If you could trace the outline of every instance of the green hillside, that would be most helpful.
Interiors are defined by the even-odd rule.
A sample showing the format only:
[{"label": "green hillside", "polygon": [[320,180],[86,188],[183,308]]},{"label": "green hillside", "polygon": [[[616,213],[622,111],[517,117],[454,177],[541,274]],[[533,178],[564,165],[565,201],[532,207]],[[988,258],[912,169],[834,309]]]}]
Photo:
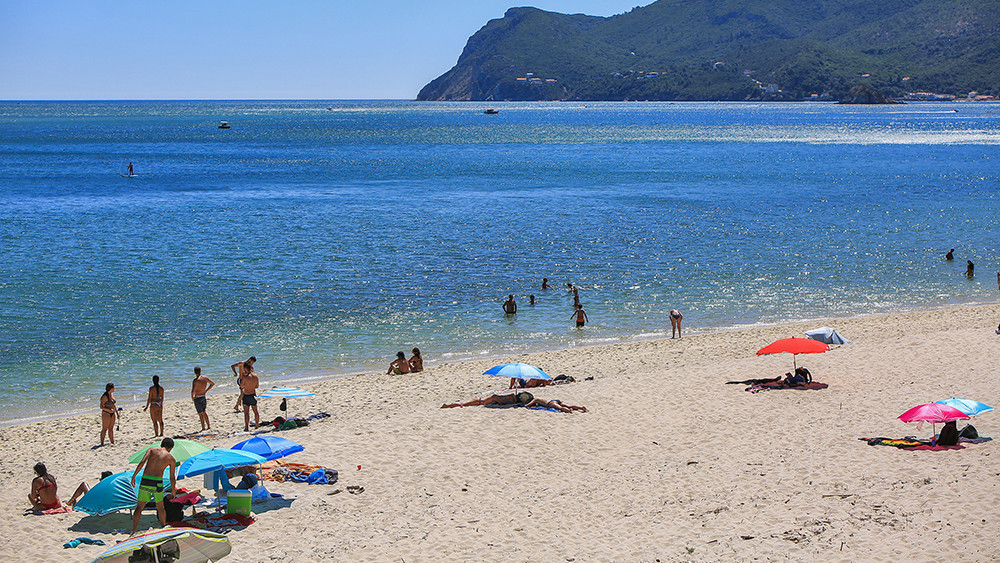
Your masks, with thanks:
[{"label": "green hillside", "polygon": [[662,0],[611,18],[559,14],[531,8],[512,8],[500,19],[490,21],[469,40],[455,67],[423,88],[417,100],[705,100],[803,99],[813,94],[840,100],[859,83],[897,98],[917,90],[965,96],[972,90],[985,95],[1000,95],[1000,0],[895,0],[891,2],[848,0]]}]

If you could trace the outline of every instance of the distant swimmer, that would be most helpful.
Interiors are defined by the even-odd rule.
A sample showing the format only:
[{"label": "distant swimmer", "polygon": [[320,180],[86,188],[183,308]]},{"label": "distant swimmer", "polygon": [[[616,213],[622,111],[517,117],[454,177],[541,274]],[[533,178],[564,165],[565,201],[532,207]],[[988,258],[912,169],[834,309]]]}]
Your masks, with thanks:
[{"label": "distant swimmer", "polygon": [[542,284],[541,285],[541,289],[546,290],[551,289],[551,287],[548,282],[548,278],[543,278]]},{"label": "distant swimmer", "polygon": [[576,327],[580,328],[584,326],[586,322],[589,322],[589,319],[585,311],[582,307],[578,307],[572,316],[576,317]]},{"label": "distant swimmer", "polygon": [[974,277],[974,270],[975,266],[973,262],[971,260],[967,260],[967,268],[966,275],[969,279]]},{"label": "distant swimmer", "polygon": [[574,286],[572,290],[573,294],[574,302],[574,309],[581,309],[582,307],[580,299],[579,294],[578,288]]},{"label": "distant swimmer", "polygon": [[954,258],[953,254],[955,250],[953,247],[951,250],[946,253],[945,258],[948,261],[952,261]]},{"label": "distant swimmer", "polygon": [[534,306],[536,303],[536,299],[534,295],[532,294],[533,295],[529,295],[529,305]]},{"label": "distant swimmer", "polygon": [[672,309],[669,314],[672,326],[672,338],[681,337],[681,323],[683,316],[678,309]]},{"label": "distant swimmer", "polygon": [[512,315],[517,313],[517,305],[512,294],[508,296],[508,300],[504,303],[502,307],[504,312],[508,315]]}]

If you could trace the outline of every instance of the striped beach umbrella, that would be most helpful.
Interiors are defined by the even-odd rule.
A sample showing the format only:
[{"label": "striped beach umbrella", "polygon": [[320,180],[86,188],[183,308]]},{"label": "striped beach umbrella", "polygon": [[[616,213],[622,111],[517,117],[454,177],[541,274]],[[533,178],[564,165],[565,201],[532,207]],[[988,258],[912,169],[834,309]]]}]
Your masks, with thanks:
[{"label": "striped beach umbrella", "polygon": [[297,387],[275,387],[258,395],[259,398],[294,398],[315,396],[315,394]]},{"label": "striped beach umbrella", "polygon": [[118,544],[104,553],[93,559],[91,563],[107,562],[116,563],[127,563],[136,550],[150,551],[149,561],[172,561],[176,563],[215,562],[232,552],[229,539],[223,534],[195,528],[175,528],[171,527],[144,533]]}]

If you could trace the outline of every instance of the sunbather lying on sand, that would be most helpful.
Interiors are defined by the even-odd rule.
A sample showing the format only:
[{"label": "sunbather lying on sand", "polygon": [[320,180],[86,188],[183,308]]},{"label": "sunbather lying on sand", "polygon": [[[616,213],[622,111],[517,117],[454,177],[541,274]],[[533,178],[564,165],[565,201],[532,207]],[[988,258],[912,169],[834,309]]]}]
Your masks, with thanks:
[{"label": "sunbather lying on sand", "polygon": [[510,406],[519,404],[523,405],[531,402],[534,398],[529,392],[520,392],[515,394],[493,394],[484,398],[478,398],[465,403],[459,403],[445,404],[440,408],[448,408],[472,406],[482,406],[491,405]]},{"label": "sunbather lying on sand", "polygon": [[539,398],[535,398],[525,405],[526,408],[536,407],[535,406],[558,410],[562,412],[571,413],[575,410],[578,410],[584,412],[588,412],[586,407],[566,404],[557,399],[547,400]]}]

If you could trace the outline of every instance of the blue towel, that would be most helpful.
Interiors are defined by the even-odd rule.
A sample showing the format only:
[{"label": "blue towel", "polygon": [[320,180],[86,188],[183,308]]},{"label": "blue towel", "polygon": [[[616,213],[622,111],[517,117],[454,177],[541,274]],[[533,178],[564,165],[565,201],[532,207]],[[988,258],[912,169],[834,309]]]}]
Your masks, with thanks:
[{"label": "blue towel", "polygon": [[104,541],[97,539],[97,540],[85,537],[79,537],[68,542],[63,545],[64,548],[74,548],[83,543],[90,545],[99,545],[101,546],[106,545]]},{"label": "blue towel", "polygon": [[308,476],[307,482],[310,484],[328,484],[328,480],[326,476],[326,471],[322,468],[316,470]]}]

